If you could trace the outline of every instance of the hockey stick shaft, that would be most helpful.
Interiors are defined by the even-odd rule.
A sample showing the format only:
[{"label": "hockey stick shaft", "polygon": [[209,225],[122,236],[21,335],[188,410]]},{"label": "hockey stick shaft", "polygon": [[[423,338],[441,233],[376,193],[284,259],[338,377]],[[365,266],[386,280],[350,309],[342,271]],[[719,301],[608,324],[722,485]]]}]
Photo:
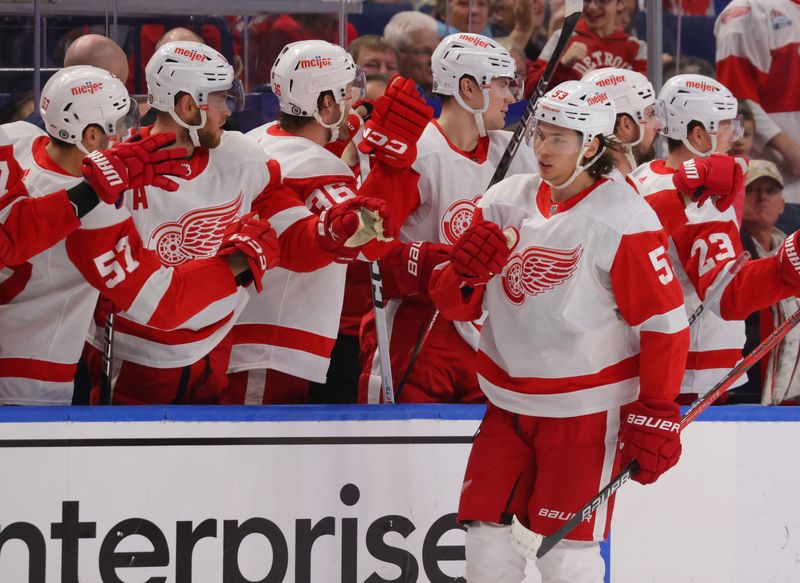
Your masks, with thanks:
[{"label": "hockey stick shaft", "polygon": [[113,396],[112,377],[113,355],[114,329],[114,323],[115,317],[113,311],[107,315],[105,327],[102,366],[100,384],[100,405],[111,405]]},{"label": "hockey stick shaft", "polygon": [[552,55],[546,66],[544,71],[536,86],[520,121],[512,136],[489,184],[490,187],[503,180],[523,139],[528,120],[533,114],[536,104],[541,96],[546,92],[549,83],[572,35],[583,10],[583,0],[566,0],[565,5],[565,19],[557,42]]},{"label": "hockey stick shaft", "polygon": [[[743,359],[716,385],[702,397],[693,403],[681,420],[681,426],[682,430],[693,421],[725,392],[748,370],[779,343],[797,324],[800,320],[800,309],[785,321],[768,337]],[[541,558],[559,542],[567,536],[576,526],[589,517],[638,471],[638,464],[634,460],[610,481],[593,499],[582,508],[554,533],[545,537],[536,553],[537,558]]]},{"label": "hockey stick shaft", "polygon": [[375,323],[378,347],[378,354],[381,370],[381,375],[384,403],[391,404],[395,403],[389,348],[389,339],[382,284],[378,260],[369,262],[372,296],[375,315]]},{"label": "hockey stick shaft", "polygon": [[[386,315],[381,275],[378,261],[370,261],[369,265],[371,285],[371,293],[374,310],[374,315],[378,348],[378,356],[381,369],[381,380],[384,402],[392,405],[395,401],[392,376],[387,319]],[[361,185],[365,182],[370,170],[369,160],[367,156],[359,151],[358,155],[361,178]]]}]

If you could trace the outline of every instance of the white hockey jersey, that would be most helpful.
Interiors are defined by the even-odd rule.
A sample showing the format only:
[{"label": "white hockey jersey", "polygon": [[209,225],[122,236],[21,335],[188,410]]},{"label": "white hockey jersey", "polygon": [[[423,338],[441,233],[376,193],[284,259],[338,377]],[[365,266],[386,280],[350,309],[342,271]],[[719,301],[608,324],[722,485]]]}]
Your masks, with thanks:
[{"label": "white hockey jersey", "polygon": [[[233,331],[233,343],[229,371],[234,372],[256,369],[272,369],[317,382],[325,381],[332,351],[338,332],[345,285],[346,265],[333,262],[334,256],[325,252],[322,265],[297,265],[290,269],[282,259],[281,267],[270,270],[265,279],[265,293],[252,296],[247,306],[239,317]],[[279,163],[282,183],[293,191],[300,206],[277,209],[265,202],[270,208],[266,212],[279,236],[302,222],[316,221],[315,215],[336,204],[356,195],[355,177],[344,162],[326,149],[307,139],[282,130],[276,121],[250,131],[248,135],[256,140],[268,158]],[[305,254],[320,254],[313,247],[315,238],[312,233],[306,241]]]},{"label": "white hockey jersey", "polygon": [[[394,216],[404,219],[399,238],[404,242],[421,241],[454,244],[471,223],[476,207],[487,188],[512,136],[511,132],[500,130],[488,131],[488,139],[482,139],[473,153],[465,153],[449,141],[434,119],[425,129],[417,144],[417,157],[411,168],[416,177],[416,183],[386,188],[390,193]],[[522,143],[507,172],[507,176],[534,172],[538,169],[532,149]],[[480,331],[473,323],[455,322],[459,334],[476,350]],[[390,300],[387,315],[397,314],[400,308],[395,305],[407,300]]]},{"label": "white hockey jersey", "polygon": [[[481,388],[493,404],[519,414],[549,417],[572,417],[604,411],[641,398],[672,400],[677,395],[688,343],[687,324],[681,293],[667,257],[667,240],[655,213],[624,181],[606,178],[563,202],[552,202],[550,188],[536,175],[516,175],[501,182],[488,191],[478,205],[483,218],[502,227],[516,229],[520,238],[503,272],[472,292],[472,311],[483,308],[487,314],[481,333],[476,367]],[[431,294],[443,315],[456,317],[440,293],[440,285],[454,274],[449,266],[435,274]],[[463,302],[458,280],[444,290],[456,296],[456,304]]]},{"label": "white hockey jersey", "polygon": [[[198,147],[187,162],[191,173],[185,178],[174,178],[180,187],[173,193],[151,185],[125,193],[125,206],[130,212],[144,245],[156,253],[165,267],[178,266],[192,259],[214,257],[221,242],[226,227],[240,216],[250,211],[252,203],[271,182],[266,157],[254,142],[239,132],[224,132],[220,144],[212,149]],[[223,299],[199,313],[181,330],[165,331],[138,324],[126,312],[120,312],[116,322],[114,358],[156,368],[175,368],[192,364],[211,352],[230,331],[249,298],[247,292],[240,288],[236,294]],[[99,329],[90,342],[100,350],[104,339]],[[148,135],[149,128],[144,128],[143,135]]]},{"label": "white hockey jersey", "polygon": [[[196,277],[182,275],[186,270],[164,269],[150,252],[144,251],[128,210],[100,203],[83,218],[79,228],[54,245],[30,258],[26,263],[0,269],[0,402],[10,404],[66,405],[71,403],[74,374],[100,290],[142,322],[168,329],[181,325],[207,302],[237,294],[231,272],[224,260],[210,260],[205,269],[194,271]],[[14,146],[15,156],[22,169],[28,193],[34,198],[77,185],[82,179],[67,173],[52,160],[45,149],[50,139],[33,125],[21,122],[4,126]],[[181,297],[182,288],[213,277],[201,297]],[[0,224],[11,220],[10,211],[16,202],[6,205],[0,199]]]},{"label": "white hockey jersey", "polygon": [[[693,203],[686,208],[687,224],[673,232],[670,238],[669,254],[683,291],[687,314],[693,313],[708,293],[727,272],[726,266],[742,253],[742,249],[736,217],[733,206],[721,214],[712,203],[699,207]],[[719,317],[718,301],[716,306],[709,306],[691,328],[691,344],[681,393],[705,394],[741,359],[745,338],[744,322],[725,320]],[[662,159],[641,165],[630,176],[641,195],[646,197],[668,190],[674,190],[672,179],[675,170],[666,166]],[[744,376],[733,386],[739,386],[747,380]]]}]

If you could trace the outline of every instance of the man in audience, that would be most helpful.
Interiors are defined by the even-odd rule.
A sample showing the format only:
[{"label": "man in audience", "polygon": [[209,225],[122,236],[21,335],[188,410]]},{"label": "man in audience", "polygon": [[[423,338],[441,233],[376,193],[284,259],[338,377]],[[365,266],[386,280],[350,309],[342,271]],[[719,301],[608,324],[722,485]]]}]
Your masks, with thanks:
[{"label": "man in audience", "polygon": [[394,15],[384,29],[384,37],[387,43],[394,48],[397,54],[397,62],[399,75],[414,80],[423,95],[429,94],[432,89],[431,57],[439,42],[439,37],[436,20],[427,14],[411,11],[403,11]]},{"label": "man in audience", "polygon": [[87,34],[78,38],[70,44],[65,53],[64,62],[65,67],[77,65],[88,65],[100,68],[109,72],[126,84],[129,72],[128,59],[124,51],[112,40],[104,36],[96,34]]},{"label": "man in audience", "polygon": [[440,0],[437,4],[438,32],[440,37],[461,32],[473,32],[491,37],[492,31],[489,25],[489,0]]},{"label": "man in audience", "polygon": [[360,66],[366,75],[379,74],[386,75],[390,77],[398,72],[397,56],[393,47],[386,42],[383,38],[377,35],[365,35],[360,37],[351,43],[348,50],[357,66]]},{"label": "man in audience", "polygon": [[[755,258],[771,257],[777,253],[787,235],[774,225],[784,208],[783,189],[783,178],[774,163],[764,160],[752,160],[747,171],[745,200],[741,232],[742,245]],[[748,382],[731,393],[727,402],[743,402],[768,404],[800,404],[800,370],[798,366],[800,358],[800,330],[795,329],[765,358],[748,371]],[[746,320],[746,340],[744,352],[748,353],[800,306],[796,297],[789,297],[769,307],[753,313]]]}]

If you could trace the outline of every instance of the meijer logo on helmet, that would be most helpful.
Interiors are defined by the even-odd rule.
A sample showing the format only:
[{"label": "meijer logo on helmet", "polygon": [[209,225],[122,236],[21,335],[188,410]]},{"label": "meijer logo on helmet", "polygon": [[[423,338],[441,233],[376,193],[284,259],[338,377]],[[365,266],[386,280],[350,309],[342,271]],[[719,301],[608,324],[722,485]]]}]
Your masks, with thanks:
[{"label": "meijer logo on helmet", "polygon": [[320,68],[332,65],[332,58],[328,57],[317,56],[310,59],[304,59],[300,60],[299,65],[299,69],[316,68]]},{"label": "meijer logo on helmet", "polygon": [[174,52],[177,55],[186,57],[193,61],[201,61],[206,59],[205,55],[193,49],[190,50],[182,47],[175,47]]},{"label": "meijer logo on helmet", "polygon": [[461,40],[463,40],[475,45],[476,46],[481,48],[491,46],[488,42],[478,37],[467,34],[460,34],[458,38]]},{"label": "meijer logo on helmet", "polygon": [[613,75],[607,78],[601,79],[595,82],[595,85],[602,87],[612,86],[616,86],[617,84],[625,82],[625,75]]},{"label": "meijer logo on helmet", "polygon": [[593,105],[606,102],[608,98],[607,94],[605,92],[589,97],[588,97],[586,101],[588,105]]},{"label": "meijer logo on helmet", "polygon": [[87,94],[92,94],[103,89],[103,84],[99,82],[94,82],[88,81],[82,84],[71,88],[71,94],[75,96],[76,95]]},{"label": "meijer logo on helmet", "polygon": [[700,90],[706,92],[712,92],[719,90],[715,86],[708,83],[704,81],[695,81],[687,80],[685,83],[686,87]]}]

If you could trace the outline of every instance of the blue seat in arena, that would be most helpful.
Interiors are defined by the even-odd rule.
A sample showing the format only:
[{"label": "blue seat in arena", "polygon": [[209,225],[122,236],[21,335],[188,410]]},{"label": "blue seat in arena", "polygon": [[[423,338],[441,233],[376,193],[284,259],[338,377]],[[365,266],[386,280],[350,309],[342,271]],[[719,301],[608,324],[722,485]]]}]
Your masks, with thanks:
[{"label": "blue seat in arena", "polygon": [[[710,16],[684,16],[681,23],[681,49],[682,55],[689,55],[702,58],[708,61],[713,65],[715,61],[716,41],[714,34],[714,25],[716,17]],[[677,40],[678,20],[676,16],[666,12],[663,16],[663,50],[675,56],[677,48]],[[640,39],[646,39],[646,16],[643,12],[637,15],[636,26],[637,34]]]},{"label": "blue seat in arena", "polygon": [[403,2],[386,4],[365,2],[363,5],[363,12],[360,14],[350,14],[348,17],[349,21],[355,26],[360,35],[372,34],[382,36],[384,28],[394,14],[403,11],[413,10],[413,5],[409,2]]}]

